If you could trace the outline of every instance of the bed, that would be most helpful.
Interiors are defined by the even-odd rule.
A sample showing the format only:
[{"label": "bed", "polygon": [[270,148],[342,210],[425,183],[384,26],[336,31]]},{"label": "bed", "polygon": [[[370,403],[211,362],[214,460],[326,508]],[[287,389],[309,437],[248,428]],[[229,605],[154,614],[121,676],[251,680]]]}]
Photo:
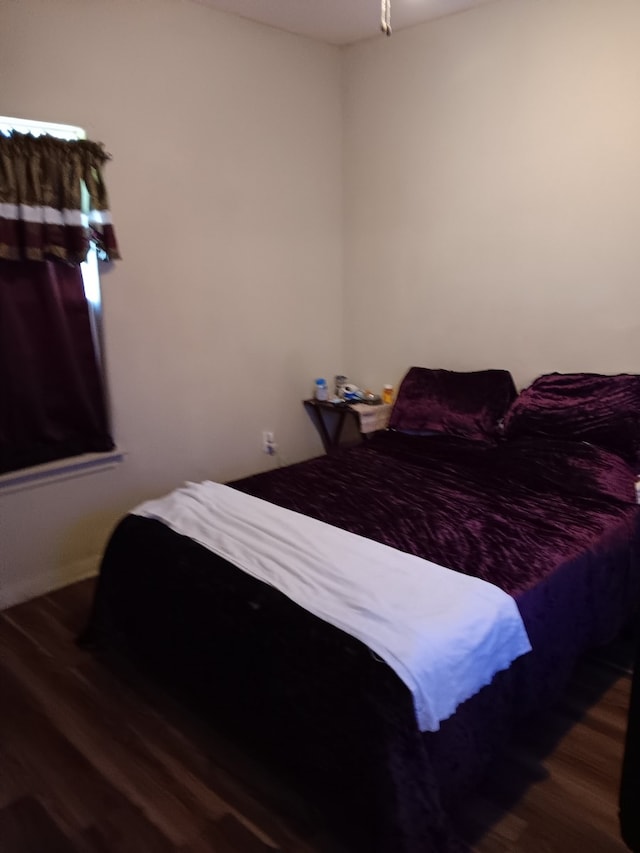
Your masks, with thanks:
[{"label": "bed", "polygon": [[580,654],[614,638],[634,612],[640,589],[640,520],[634,485],[640,423],[640,378],[631,375],[547,374],[517,395],[508,371],[455,372],[411,367],[401,386],[388,429],[359,446],[230,483],[232,489],[493,584],[514,598],[532,647],[439,723],[438,731],[420,731],[410,691],[395,670],[361,641],[304,609],[278,590],[153,517],[134,512],[119,523],[106,549],[85,641],[110,658],[132,661],[181,694],[291,779],[321,809],[353,850],[383,853],[450,853],[463,848],[449,817],[458,802],[472,790],[516,726],[530,725],[560,692]]}]

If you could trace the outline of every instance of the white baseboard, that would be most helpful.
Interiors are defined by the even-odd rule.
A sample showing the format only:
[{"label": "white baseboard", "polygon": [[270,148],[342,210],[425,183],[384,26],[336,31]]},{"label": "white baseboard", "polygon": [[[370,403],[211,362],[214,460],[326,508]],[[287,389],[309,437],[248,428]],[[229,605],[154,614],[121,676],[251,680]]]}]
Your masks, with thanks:
[{"label": "white baseboard", "polygon": [[0,582],[0,611],[12,606],[53,591],[89,577],[95,576],[98,572],[100,560],[100,554],[80,560],[61,569],[44,574],[27,577],[7,584]]}]

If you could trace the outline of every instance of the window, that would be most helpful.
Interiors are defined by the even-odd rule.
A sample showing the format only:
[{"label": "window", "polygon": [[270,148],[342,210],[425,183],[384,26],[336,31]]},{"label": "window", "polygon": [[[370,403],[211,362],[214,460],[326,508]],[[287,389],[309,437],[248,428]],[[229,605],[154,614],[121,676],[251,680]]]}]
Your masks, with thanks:
[{"label": "window", "polygon": [[[27,471],[35,466],[88,453],[103,453],[114,449],[110,432],[100,345],[100,280],[96,247],[93,242],[85,259],[80,265],[53,259],[0,259],[0,474]],[[63,140],[85,140],[83,128],[0,117],[0,132],[6,139],[12,131],[37,137],[43,134]],[[57,211],[42,205],[9,204],[0,196],[0,220],[9,218],[19,206],[26,222],[42,217],[48,222],[61,216],[78,217],[76,211]],[[89,218],[81,214],[83,229],[88,226]]]}]

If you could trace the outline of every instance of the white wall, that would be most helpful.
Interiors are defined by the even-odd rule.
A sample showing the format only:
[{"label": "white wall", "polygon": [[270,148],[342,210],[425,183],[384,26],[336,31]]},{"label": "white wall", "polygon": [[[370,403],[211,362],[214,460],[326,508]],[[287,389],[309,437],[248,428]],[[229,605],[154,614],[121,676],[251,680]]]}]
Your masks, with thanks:
[{"label": "white wall", "polygon": [[349,48],[345,53],[345,303],[350,332],[346,339],[346,363],[352,374],[373,385],[398,380],[410,364],[463,370],[495,367],[511,369],[519,385],[548,370],[640,371],[640,49],[640,5],[634,0],[500,0],[480,8]]},{"label": "white wall", "polygon": [[111,471],[0,497],[0,604],[43,591],[93,569],[113,522],[137,501],[164,492],[186,479],[229,479],[270,465],[258,447],[262,428],[274,429],[287,462],[320,452],[319,441],[300,405],[315,375],[342,372],[371,388],[398,381],[410,364],[466,369],[509,367],[520,385],[546,370],[640,371],[640,257],[637,248],[640,223],[640,5],[634,0],[503,0],[342,51],[215,12],[189,0],[0,0],[0,113],[82,125],[114,155],[106,170],[123,258],[103,279],[106,343],[117,440],[129,451],[125,464]]},{"label": "white wall", "polygon": [[103,278],[106,347],[116,438],[128,452],[125,463],[114,470],[12,494],[0,494],[0,604],[6,604],[66,582],[93,569],[114,520],[141,499],[163,493],[186,479],[229,479],[275,464],[261,452],[261,430],[273,429],[286,462],[322,452],[319,440],[301,405],[316,375],[338,373],[342,367],[341,142],[340,65],[337,49],[216,12],[187,0],[4,0],[0,4],[0,114],[81,125],[92,139],[103,141],[114,158],[105,168],[122,259]]}]

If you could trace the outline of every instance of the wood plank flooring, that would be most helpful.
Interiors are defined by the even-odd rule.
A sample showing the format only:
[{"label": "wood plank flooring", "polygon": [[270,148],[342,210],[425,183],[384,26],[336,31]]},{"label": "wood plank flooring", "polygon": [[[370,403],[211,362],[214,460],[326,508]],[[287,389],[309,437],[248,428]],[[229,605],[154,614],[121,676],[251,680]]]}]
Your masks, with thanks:
[{"label": "wood plank flooring", "polygon": [[[114,674],[73,642],[85,623],[93,591],[94,581],[85,581],[0,613],[0,853],[346,853],[338,840],[329,833],[315,808],[214,730],[139,676]],[[618,835],[617,799],[630,686],[629,674],[614,668],[610,661],[627,663],[628,650],[620,644],[582,664],[562,701],[494,766],[485,784],[456,818],[460,830],[477,853],[620,853],[626,850]]]}]

